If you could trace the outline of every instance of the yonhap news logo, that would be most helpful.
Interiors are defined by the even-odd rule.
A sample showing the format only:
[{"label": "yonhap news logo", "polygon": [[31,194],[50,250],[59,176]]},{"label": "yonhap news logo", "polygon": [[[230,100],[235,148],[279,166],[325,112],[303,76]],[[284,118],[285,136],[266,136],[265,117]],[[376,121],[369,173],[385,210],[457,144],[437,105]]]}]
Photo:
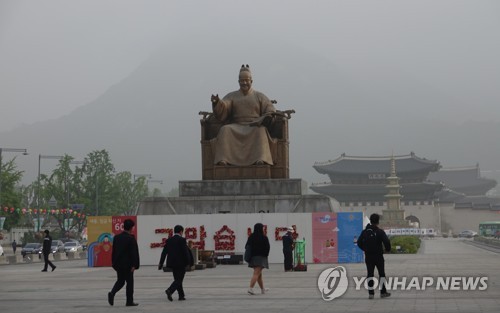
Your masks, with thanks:
[{"label": "yonhap news logo", "polygon": [[348,287],[348,282],[347,273],[346,269],[342,266],[338,266],[334,268],[329,268],[323,271],[318,278],[318,287],[321,293],[323,300],[330,301],[343,295],[346,291]]},{"label": "yonhap news logo", "polygon": [[[382,289],[383,284],[388,291],[396,290],[401,291],[410,291],[414,290],[421,291],[429,289],[433,289],[437,291],[454,291],[458,290],[465,291],[483,291],[488,289],[488,277],[484,276],[469,277],[461,276],[445,276],[433,277],[429,276],[417,277],[390,277],[378,279],[377,277],[368,278],[352,276],[351,281],[356,291]],[[323,300],[330,301],[340,297],[345,294],[349,286],[349,280],[346,268],[342,266],[324,269],[318,277],[317,284]],[[374,283],[369,286],[370,281]]]}]

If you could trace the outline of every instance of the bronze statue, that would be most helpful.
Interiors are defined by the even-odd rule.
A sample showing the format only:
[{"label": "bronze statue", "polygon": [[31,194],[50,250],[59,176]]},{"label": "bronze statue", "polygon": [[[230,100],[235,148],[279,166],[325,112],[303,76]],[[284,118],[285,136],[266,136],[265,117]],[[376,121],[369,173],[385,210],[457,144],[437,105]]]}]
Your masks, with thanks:
[{"label": "bronze statue", "polygon": [[273,155],[272,151],[276,151],[276,139],[271,138],[270,134],[265,126],[272,124],[276,110],[271,100],[264,94],[251,88],[253,81],[249,66],[242,65],[239,74],[238,82],[241,89],[229,93],[221,100],[218,95],[212,95],[211,99],[214,116],[221,122],[225,124],[220,129],[217,136],[210,141],[214,155],[214,164],[221,165],[233,165],[240,166],[274,164]]}]

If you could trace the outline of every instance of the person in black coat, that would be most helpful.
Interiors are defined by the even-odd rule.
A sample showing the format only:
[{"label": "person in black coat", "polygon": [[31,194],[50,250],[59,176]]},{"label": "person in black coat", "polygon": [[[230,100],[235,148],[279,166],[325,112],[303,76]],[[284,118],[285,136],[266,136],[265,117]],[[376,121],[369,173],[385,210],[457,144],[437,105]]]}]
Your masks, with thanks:
[{"label": "person in black coat", "polygon": [[385,284],[385,261],[383,255],[384,249],[387,253],[391,251],[391,244],[384,230],[378,227],[380,217],[381,216],[375,213],[370,216],[370,222],[362,232],[358,238],[357,243],[358,247],[364,251],[365,257],[365,262],[367,270],[367,277],[369,293],[369,299],[373,299],[374,297],[373,279],[375,267],[376,267],[379,274],[379,278],[381,289],[381,298],[389,297],[391,294],[387,292]]},{"label": "person in black coat", "polygon": [[43,243],[42,252],[44,259],[44,267],[41,272],[47,272],[48,266],[49,264],[51,267],[53,272],[56,268],[56,266],[49,260],[49,256],[51,252],[52,238],[49,234],[49,230],[44,230],[45,235]]},{"label": "person in black coat", "polygon": [[264,268],[269,268],[268,259],[269,254],[270,250],[270,244],[268,238],[264,233],[263,224],[257,222],[254,226],[254,231],[248,238],[245,248],[250,246],[251,255],[251,259],[248,266],[254,270],[250,283],[250,287],[248,290],[248,294],[252,295],[256,294],[253,289],[253,288],[257,282],[261,290],[262,294],[266,293],[268,289],[264,287],[262,272]]},{"label": "person in black coat", "polygon": [[293,235],[294,231],[293,227],[288,227],[287,232],[282,238],[283,247],[284,263],[284,268],[285,272],[289,272],[293,271],[293,258],[294,242]]},{"label": "person in black coat", "polygon": [[167,240],[162,251],[160,261],[158,266],[158,270],[162,270],[166,258],[166,267],[171,268],[172,270],[174,280],[170,286],[165,292],[169,301],[173,301],[172,294],[176,291],[178,292],[179,300],[186,300],[183,288],[183,281],[186,271],[187,266],[193,266],[194,262],[192,255],[187,244],[186,239],[182,237],[184,228],[180,225],[176,225],[174,228],[174,235]]},{"label": "person in black coat", "polygon": [[136,239],[132,234],[132,230],[135,225],[134,221],[127,219],[124,222],[124,231],[113,238],[112,257],[112,266],[117,274],[117,280],[112,289],[108,294],[108,303],[113,307],[115,294],[126,284],[126,306],[137,306],[138,304],[134,302],[133,298],[134,288],[134,271],[140,268],[140,263],[138,247]]}]

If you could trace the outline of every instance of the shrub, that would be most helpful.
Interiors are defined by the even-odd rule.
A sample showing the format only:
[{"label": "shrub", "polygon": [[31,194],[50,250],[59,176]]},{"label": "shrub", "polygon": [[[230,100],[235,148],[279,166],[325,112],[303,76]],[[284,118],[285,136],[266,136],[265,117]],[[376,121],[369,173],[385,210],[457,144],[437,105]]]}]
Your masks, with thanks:
[{"label": "shrub", "polygon": [[[391,237],[390,238],[391,244],[392,250],[391,248],[391,253],[409,253],[413,254],[417,252],[420,246],[421,242],[421,240],[416,236],[393,236]],[[400,246],[399,252],[396,248],[396,246]]]}]

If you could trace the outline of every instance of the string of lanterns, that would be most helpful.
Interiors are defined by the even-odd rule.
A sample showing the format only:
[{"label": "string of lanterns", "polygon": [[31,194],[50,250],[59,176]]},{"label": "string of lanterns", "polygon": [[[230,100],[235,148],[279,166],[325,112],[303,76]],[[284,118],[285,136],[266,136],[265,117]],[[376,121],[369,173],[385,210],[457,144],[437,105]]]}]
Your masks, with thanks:
[{"label": "string of lanterns", "polygon": [[70,209],[46,209],[16,208],[10,207],[12,208],[4,207],[3,210],[4,213],[12,214],[33,215],[41,214],[44,215],[48,214],[53,215],[73,215],[73,216],[78,218],[82,218],[82,219],[86,217],[86,214],[80,213],[78,211]]}]

